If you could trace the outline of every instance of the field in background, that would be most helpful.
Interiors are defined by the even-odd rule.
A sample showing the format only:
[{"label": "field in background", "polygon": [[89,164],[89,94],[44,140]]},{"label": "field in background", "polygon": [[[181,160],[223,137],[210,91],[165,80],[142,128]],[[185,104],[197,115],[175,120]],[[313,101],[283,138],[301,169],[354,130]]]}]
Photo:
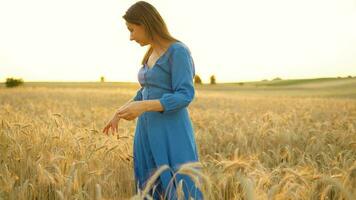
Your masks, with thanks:
[{"label": "field in background", "polygon": [[[195,131],[199,154],[203,167],[204,179],[203,190],[207,199],[337,199],[341,196],[345,199],[354,199],[356,191],[356,78],[336,79],[293,80],[210,85],[197,85],[195,99],[190,105],[189,111]],[[0,84],[0,199],[102,199],[128,199],[134,195],[132,156],[132,141],[136,121],[120,120],[119,125],[120,136],[106,136],[101,133],[103,126],[111,117],[115,110],[134,95],[140,85],[129,83],[26,83],[23,87],[9,89]]]}]

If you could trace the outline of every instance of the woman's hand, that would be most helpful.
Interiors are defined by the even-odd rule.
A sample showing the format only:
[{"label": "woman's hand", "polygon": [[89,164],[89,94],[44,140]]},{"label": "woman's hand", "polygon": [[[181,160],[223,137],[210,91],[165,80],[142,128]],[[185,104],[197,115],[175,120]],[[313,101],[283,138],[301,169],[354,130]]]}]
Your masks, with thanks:
[{"label": "woman's hand", "polygon": [[118,123],[121,118],[125,119],[130,121],[134,119],[141,114],[146,111],[145,108],[145,104],[144,106],[143,101],[133,101],[131,102],[126,104],[118,109],[113,117],[107,124],[104,128],[103,131],[107,136],[111,127],[112,131],[112,135],[113,134],[118,132]]},{"label": "woman's hand", "polygon": [[118,123],[120,119],[116,114],[115,114],[112,119],[108,122],[106,126],[104,127],[103,132],[103,134],[104,132],[107,136],[110,129],[111,127],[113,136],[115,134],[113,133],[118,133]]},{"label": "woman's hand", "polygon": [[133,120],[137,117],[141,115],[142,113],[146,111],[146,110],[145,106],[144,101],[133,101],[131,102],[125,106],[119,109],[116,114],[119,118],[122,118],[129,121]]}]

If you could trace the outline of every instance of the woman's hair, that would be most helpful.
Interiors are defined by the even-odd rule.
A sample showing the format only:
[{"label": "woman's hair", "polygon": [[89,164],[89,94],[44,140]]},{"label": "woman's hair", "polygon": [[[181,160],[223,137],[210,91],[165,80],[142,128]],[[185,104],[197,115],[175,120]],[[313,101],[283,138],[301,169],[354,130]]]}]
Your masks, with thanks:
[{"label": "woman's hair", "polygon": [[[149,38],[153,41],[157,41],[158,37],[162,39],[166,40],[170,42],[175,42],[180,41],[171,36],[165,23],[163,19],[157,10],[150,4],[144,1],[139,1],[134,4],[128,9],[123,17],[128,23],[139,25],[143,25],[145,31]],[[142,60],[142,64],[146,63],[153,49],[150,47],[145,54]]]}]

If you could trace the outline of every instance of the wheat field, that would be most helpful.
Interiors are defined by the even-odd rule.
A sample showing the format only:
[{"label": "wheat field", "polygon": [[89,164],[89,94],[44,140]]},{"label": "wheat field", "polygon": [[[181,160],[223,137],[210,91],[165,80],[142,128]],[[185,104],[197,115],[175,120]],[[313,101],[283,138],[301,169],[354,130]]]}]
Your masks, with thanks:
[{"label": "wheat field", "polygon": [[[343,95],[335,97],[329,95],[329,89],[314,95],[316,91],[276,90],[250,89],[236,90],[205,86],[196,88],[196,97],[189,107],[189,111],[194,128],[199,153],[202,181],[201,188],[206,199],[344,199],[351,200],[356,198],[356,98]],[[119,107],[133,96],[138,86],[134,84],[112,84],[102,85],[93,83],[88,85],[73,84],[33,85],[9,89],[0,87],[0,199],[142,199],[143,195],[135,195],[133,173],[132,146],[136,121],[119,121],[119,135],[106,136],[101,131],[104,125]],[[181,172],[193,175],[199,173],[188,165]]]}]

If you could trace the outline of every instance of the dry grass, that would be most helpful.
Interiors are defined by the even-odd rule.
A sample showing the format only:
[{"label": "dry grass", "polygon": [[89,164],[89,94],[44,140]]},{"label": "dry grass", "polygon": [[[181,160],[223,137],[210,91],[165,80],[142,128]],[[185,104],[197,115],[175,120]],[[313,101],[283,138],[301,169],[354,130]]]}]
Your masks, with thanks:
[{"label": "dry grass", "polygon": [[[198,90],[197,95],[189,110],[194,127],[201,163],[187,163],[178,172],[192,177],[202,189],[205,199],[355,199],[356,192],[356,100],[344,98],[293,97],[273,94],[241,93],[218,91]],[[145,190],[135,195],[134,187],[132,159],[132,146],[135,121],[120,121],[119,128],[120,136],[106,136],[101,133],[104,124],[118,107],[134,95],[135,89],[130,87],[108,88],[92,87],[88,88],[25,87],[10,89],[0,89],[0,199],[142,199],[153,185],[155,177],[150,182]],[[182,197],[182,181],[178,185],[178,193]],[[157,171],[156,176],[167,168]],[[202,171],[195,168],[202,167]]]}]

